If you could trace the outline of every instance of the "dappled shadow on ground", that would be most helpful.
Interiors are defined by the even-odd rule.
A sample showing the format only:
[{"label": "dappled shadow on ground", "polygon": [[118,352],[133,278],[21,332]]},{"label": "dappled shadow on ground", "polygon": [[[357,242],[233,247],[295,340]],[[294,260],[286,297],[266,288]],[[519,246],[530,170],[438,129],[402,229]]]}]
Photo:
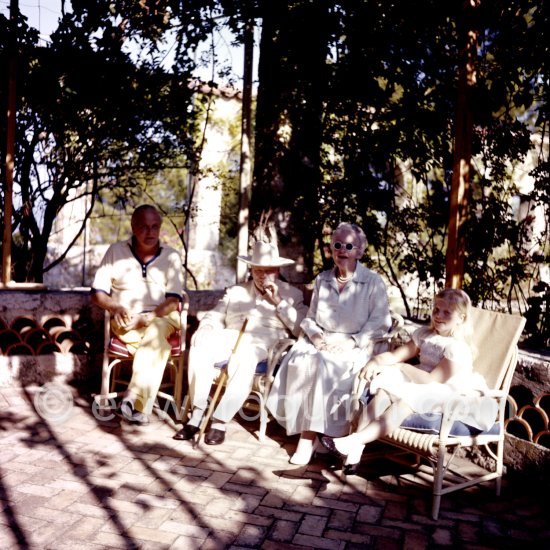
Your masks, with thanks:
[{"label": "dappled shadow on ground", "polygon": [[6,406],[0,423],[2,480],[0,484],[0,498],[3,506],[0,539],[20,548],[191,548],[264,547],[287,544],[297,548],[364,548],[386,543],[402,546],[411,537],[420,537],[425,546],[441,542],[442,530],[451,533],[467,532],[467,543],[512,548],[512,541],[541,541],[549,532],[542,499],[528,496],[524,486],[510,486],[506,481],[501,499],[496,498],[491,485],[444,497],[440,522],[429,519],[430,491],[407,483],[397,476],[404,468],[386,460],[365,458],[357,476],[342,479],[340,460],[328,455],[317,456],[308,466],[294,466],[287,463],[298,438],[288,438],[281,427],[270,421],[265,442],[256,439],[257,422],[248,422],[238,418],[229,425],[227,442],[219,446],[174,441],[172,436],[180,425],[173,413],[157,410],[151,425],[137,428],[113,416],[105,420],[94,416],[89,395],[75,393],[71,414],[58,423],[43,418],[44,405],[36,406],[36,393],[21,389]]}]

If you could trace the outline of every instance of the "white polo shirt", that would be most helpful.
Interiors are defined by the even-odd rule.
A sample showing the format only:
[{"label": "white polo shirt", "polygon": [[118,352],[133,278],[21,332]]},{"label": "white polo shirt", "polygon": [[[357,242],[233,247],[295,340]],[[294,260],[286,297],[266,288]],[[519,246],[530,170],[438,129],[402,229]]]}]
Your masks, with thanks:
[{"label": "white polo shirt", "polygon": [[167,246],[161,246],[156,256],[147,263],[142,264],[132,251],[132,238],[112,244],[108,249],[96,273],[92,287],[92,292],[105,292],[129,309],[131,313],[138,313],[151,311],[168,297],[173,296],[181,300],[183,293],[183,270],[180,255],[174,248]]}]

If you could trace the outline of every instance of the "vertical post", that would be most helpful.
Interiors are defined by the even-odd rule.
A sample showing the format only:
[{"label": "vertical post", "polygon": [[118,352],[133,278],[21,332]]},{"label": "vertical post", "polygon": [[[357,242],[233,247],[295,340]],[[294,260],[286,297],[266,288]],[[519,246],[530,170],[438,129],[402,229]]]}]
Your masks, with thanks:
[{"label": "vertical post", "polygon": [[[471,147],[473,128],[473,117],[470,102],[470,91],[476,80],[476,71],[475,67],[477,40],[477,32],[466,25],[467,33],[466,42],[459,76],[453,166],[451,186],[450,207],[450,215],[448,229],[448,239],[446,257],[446,280],[445,287],[450,288],[460,288],[463,282],[464,272],[465,241],[462,227],[467,215],[468,197],[470,181]],[[471,9],[479,6],[479,0],[466,0],[464,10],[465,17]],[[464,17],[467,22],[474,20]]]},{"label": "vertical post", "polygon": [[[242,110],[241,148],[240,171],[240,190],[238,230],[238,240],[237,247],[239,255],[248,255],[248,231],[251,176],[251,155],[250,151],[251,133],[251,109],[253,66],[254,32],[254,21],[251,17],[247,22],[244,32],[244,62]],[[243,262],[237,262],[236,275],[237,283],[244,282],[247,268]]]},{"label": "vertical post", "polygon": [[17,26],[16,22],[18,10],[18,0],[11,0],[10,5],[10,37],[9,42],[8,91],[7,120],[7,130],[6,135],[7,141],[5,163],[5,170],[6,176],[4,186],[4,229],[2,243],[2,283],[6,285],[11,282],[11,255],[13,188],[14,158],[15,142],[16,114],[16,88]]}]

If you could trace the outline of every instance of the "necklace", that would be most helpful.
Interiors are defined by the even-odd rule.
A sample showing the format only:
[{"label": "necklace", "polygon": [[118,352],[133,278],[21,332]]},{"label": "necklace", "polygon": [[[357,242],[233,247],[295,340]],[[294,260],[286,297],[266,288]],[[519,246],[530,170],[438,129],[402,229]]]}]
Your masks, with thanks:
[{"label": "necklace", "polygon": [[340,275],[337,276],[337,282],[344,284],[351,280],[353,277],[353,272],[346,277],[343,277]]}]

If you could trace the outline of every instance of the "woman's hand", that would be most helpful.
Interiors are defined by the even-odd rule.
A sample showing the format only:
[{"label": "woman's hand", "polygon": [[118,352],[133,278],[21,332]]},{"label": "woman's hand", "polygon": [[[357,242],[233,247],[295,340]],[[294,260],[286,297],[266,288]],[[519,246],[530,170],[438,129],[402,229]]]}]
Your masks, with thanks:
[{"label": "woman's hand", "polygon": [[325,350],[326,348],[326,344],[324,338],[324,336],[320,333],[313,335],[310,339],[315,348],[319,351]]},{"label": "woman's hand", "polygon": [[322,334],[317,334],[311,337],[311,341],[315,347],[319,351],[326,351],[332,353],[341,353],[349,351],[356,347],[356,341],[352,338],[348,338],[345,340],[337,342],[329,343],[326,342]]},{"label": "woman's hand", "polygon": [[359,374],[359,378],[369,381],[371,381],[373,377],[375,372],[379,372],[380,367],[375,361],[369,360],[366,364],[361,370]]},{"label": "woman's hand", "polygon": [[381,372],[385,369],[393,367],[391,365],[387,365],[379,363],[376,359],[371,359],[365,365],[360,372],[359,377],[366,380],[370,382]]},{"label": "woman's hand", "polygon": [[342,341],[336,342],[330,344],[326,344],[325,350],[332,353],[341,353],[345,352],[350,351],[356,347],[356,341],[352,338],[348,338]]}]

